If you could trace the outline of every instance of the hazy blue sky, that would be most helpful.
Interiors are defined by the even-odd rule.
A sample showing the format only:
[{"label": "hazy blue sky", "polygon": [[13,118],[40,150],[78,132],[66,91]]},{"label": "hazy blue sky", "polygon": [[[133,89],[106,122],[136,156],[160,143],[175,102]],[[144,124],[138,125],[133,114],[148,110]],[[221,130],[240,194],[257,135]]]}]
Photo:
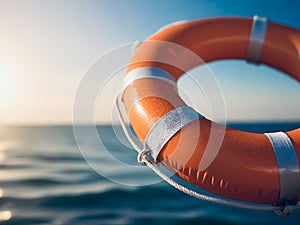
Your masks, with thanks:
[{"label": "hazy blue sky", "polygon": [[[0,0],[0,123],[70,123],[72,119],[73,104],[77,88],[86,71],[100,56],[121,45],[138,40],[144,40],[162,27],[170,23],[181,20],[189,20],[219,16],[244,16],[251,17],[255,15],[266,16],[273,21],[300,28],[300,2],[296,0],[292,1],[244,0],[200,0],[196,1],[162,0],[158,1],[138,0],[101,0],[97,1],[85,0],[40,0],[15,1],[11,0]],[[238,62],[215,62],[210,67],[217,78],[224,95],[228,119],[233,120],[300,120],[300,88],[299,84],[263,66],[257,67]],[[99,122],[110,121],[112,94],[105,98],[103,114],[96,115],[95,120]],[[183,80],[182,84],[185,88],[190,83]],[[109,76],[103,73],[98,76]],[[84,106],[81,112],[84,116]]]}]

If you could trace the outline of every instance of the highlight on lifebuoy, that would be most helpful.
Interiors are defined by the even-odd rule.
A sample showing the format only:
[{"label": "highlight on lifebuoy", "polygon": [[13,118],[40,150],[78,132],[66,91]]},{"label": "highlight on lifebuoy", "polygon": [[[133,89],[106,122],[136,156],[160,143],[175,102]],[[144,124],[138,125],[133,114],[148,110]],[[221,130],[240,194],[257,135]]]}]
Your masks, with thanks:
[{"label": "highlight on lifebuoy", "polygon": [[[181,46],[191,51],[206,63],[217,60],[230,59],[240,59],[257,64],[264,64],[279,70],[300,82],[300,30],[268,21],[267,19],[255,16],[254,18],[237,18],[233,17],[213,18],[177,23],[164,28],[139,45],[128,65],[122,88],[122,92],[118,100],[118,105],[123,104],[124,110],[120,117],[123,122],[125,113],[140,143],[133,143],[139,152],[139,160],[159,172],[159,163],[193,186],[205,191],[205,194],[198,194],[182,186],[178,186],[176,182],[164,178],[175,187],[197,197],[240,207],[255,209],[274,209],[280,214],[287,214],[293,209],[299,207],[300,195],[300,175],[299,171],[300,153],[300,128],[286,132],[282,132],[259,134],[236,130],[216,123],[204,117],[187,105],[178,94],[175,81],[187,71],[199,65],[199,61],[193,60],[188,56],[172,48],[172,44]],[[213,131],[216,135],[223,130],[223,136],[217,152],[210,164],[205,166],[201,165],[201,160],[207,150],[209,138]],[[167,48],[157,42],[172,43]],[[124,126],[125,131],[128,136],[128,129]],[[205,197],[207,192],[213,195]]]}]

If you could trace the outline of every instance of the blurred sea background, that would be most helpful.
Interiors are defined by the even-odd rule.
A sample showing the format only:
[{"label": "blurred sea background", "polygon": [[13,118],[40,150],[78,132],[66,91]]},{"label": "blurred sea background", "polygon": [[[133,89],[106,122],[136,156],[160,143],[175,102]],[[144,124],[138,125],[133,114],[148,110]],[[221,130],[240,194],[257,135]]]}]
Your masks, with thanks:
[{"label": "blurred sea background", "polygon": [[[87,161],[92,160],[99,164],[99,168],[106,169],[105,174],[112,178],[122,177],[123,181],[130,180],[138,183],[144,180],[156,179],[157,175],[150,171],[147,177],[138,176],[130,168],[126,171],[114,164],[109,164],[104,151],[108,150],[115,158],[128,164],[137,165],[136,158],[136,152],[122,144],[118,139],[112,126],[101,125],[96,128],[106,149],[101,149],[97,144],[89,143],[87,148],[96,154],[90,154],[91,159],[85,160],[76,144],[72,126],[64,126],[8,126],[0,128],[0,224],[22,225],[27,224],[51,224],[56,225],[63,224],[78,225],[93,224],[97,225],[116,224],[130,224],[134,225],[145,224],[198,224],[227,225],[263,224],[267,225],[286,224],[299,224],[300,210],[296,210],[286,217],[279,217],[273,212],[247,210],[234,208],[202,201],[186,195],[175,189],[163,181],[150,185],[140,185],[133,186],[121,184],[105,177],[98,173],[90,167]],[[231,126],[240,129],[251,131],[264,132],[278,130],[287,130],[299,127],[300,123],[289,123],[285,124],[232,124]],[[89,129],[88,125],[82,129]]]}]

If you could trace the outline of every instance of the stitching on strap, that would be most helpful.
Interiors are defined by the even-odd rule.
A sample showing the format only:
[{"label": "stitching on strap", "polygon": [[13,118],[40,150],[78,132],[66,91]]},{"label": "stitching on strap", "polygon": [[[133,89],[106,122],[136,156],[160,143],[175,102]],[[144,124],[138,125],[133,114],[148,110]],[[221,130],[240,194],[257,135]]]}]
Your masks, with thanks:
[{"label": "stitching on strap", "polygon": [[155,123],[150,130],[146,137],[144,144],[144,150],[151,150],[151,155],[155,162],[160,152],[164,146],[178,131],[191,122],[195,120],[204,117],[201,115],[192,108],[188,106],[183,106],[174,109],[166,114]]}]

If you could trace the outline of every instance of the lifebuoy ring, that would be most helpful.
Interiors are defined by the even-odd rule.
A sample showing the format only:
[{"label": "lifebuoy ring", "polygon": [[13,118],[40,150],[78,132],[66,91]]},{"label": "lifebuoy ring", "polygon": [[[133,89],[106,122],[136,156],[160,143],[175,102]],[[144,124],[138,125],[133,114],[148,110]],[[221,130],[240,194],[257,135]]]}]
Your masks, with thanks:
[{"label": "lifebuoy ring", "polygon": [[[300,177],[299,173],[300,151],[300,128],[284,133],[258,134],[241,131],[222,126],[201,116],[188,107],[179,96],[176,89],[176,80],[186,71],[200,64],[186,59],[184,55],[177,54],[172,48],[162,51],[162,46],[151,42],[160,41],[180,45],[190,50],[200,57],[204,62],[226,59],[242,59],[257,63],[263,63],[286,73],[300,82],[300,31],[286,26],[267,21],[263,18],[254,17],[254,20],[247,18],[212,18],[179,23],[165,28],[152,36],[138,47],[127,69],[122,97],[131,124],[138,138],[149,146],[153,159],[163,164],[169,169],[188,182],[214,194],[241,201],[263,204],[296,204],[300,199]],[[205,151],[212,126],[216,126],[225,131],[224,138],[217,155],[208,167],[202,170],[198,166]],[[185,71],[173,65],[162,63],[161,58],[175,58]],[[196,146],[189,150],[189,143],[197,140]],[[191,152],[190,158],[186,159],[185,153]],[[185,141],[180,140],[181,135],[185,135]]]}]

